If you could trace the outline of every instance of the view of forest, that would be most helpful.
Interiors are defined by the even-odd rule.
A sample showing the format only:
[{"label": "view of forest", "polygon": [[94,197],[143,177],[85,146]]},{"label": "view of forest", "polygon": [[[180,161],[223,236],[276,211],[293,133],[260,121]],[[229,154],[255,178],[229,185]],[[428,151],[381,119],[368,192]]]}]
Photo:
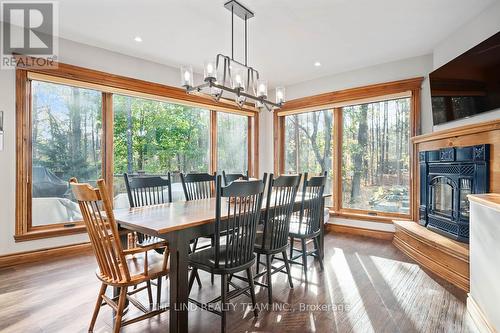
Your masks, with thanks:
[{"label": "view of forest", "polygon": [[[325,193],[331,193],[332,183],[332,118],[333,114],[332,110],[324,110],[320,111],[304,113],[286,116],[285,121],[285,173],[298,173],[307,172],[311,175],[317,175],[327,171],[328,177]],[[332,204],[330,200],[327,204]]]},{"label": "view of forest", "polygon": [[409,137],[410,115],[410,98],[401,99],[351,106],[343,108],[342,165],[342,206],[348,208],[408,214],[409,210]]},{"label": "view of forest", "polygon": [[[101,93],[96,91],[49,83],[32,81],[32,162],[33,168],[32,191],[33,200],[39,200],[33,206],[32,225],[39,225],[70,221],[76,216],[77,206],[70,201],[71,195],[68,185],[69,178],[77,177],[80,181],[94,183],[101,175],[102,169],[101,165],[102,101]],[[51,209],[51,201],[56,200],[58,209]],[[52,219],[47,216],[47,212],[55,215]]]},{"label": "view of forest", "polygon": [[33,165],[48,168],[59,177],[66,180],[72,177],[77,177],[83,181],[96,180],[101,174],[101,134],[102,130],[101,93],[93,90],[83,89],[49,83],[33,81],[32,85],[33,93],[32,123]]},{"label": "view of forest", "polygon": [[139,98],[119,95],[113,95],[114,125],[114,154],[115,194],[124,192],[123,173],[131,173],[144,172],[148,174],[165,174],[169,172],[208,172],[209,166],[210,114],[209,110]]}]

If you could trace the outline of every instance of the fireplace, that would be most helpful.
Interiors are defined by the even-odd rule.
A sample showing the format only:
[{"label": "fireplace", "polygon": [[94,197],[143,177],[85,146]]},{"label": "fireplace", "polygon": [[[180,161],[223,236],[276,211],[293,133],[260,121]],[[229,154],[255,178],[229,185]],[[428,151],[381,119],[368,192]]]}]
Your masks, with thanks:
[{"label": "fireplace", "polygon": [[467,195],[472,194],[486,193],[488,189],[489,163],[489,144],[475,146],[443,148],[439,150],[419,152],[420,174],[420,192],[419,223],[429,229],[456,240],[468,243],[469,237],[469,203]]}]

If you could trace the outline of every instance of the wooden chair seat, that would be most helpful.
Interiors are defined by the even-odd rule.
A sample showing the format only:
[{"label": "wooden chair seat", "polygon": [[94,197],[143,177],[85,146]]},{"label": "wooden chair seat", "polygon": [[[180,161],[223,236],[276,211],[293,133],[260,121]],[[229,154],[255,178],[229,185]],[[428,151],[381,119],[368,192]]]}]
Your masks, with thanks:
[{"label": "wooden chair seat", "polygon": [[[196,266],[200,269],[204,270],[208,272],[217,272],[219,267],[226,272],[230,270],[224,267],[226,261],[227,247],[224,245],[220,245],[220,254],[219,261],[216,265],[215,258],[215,248],[210,248],[198,251],[190,254],[189,259],[190,264]],[[249,262],[248,267],[252,266],[253,262]],[[238,267],[238,270],[241,270],[241,267]]]},{"label": "wooden chair seat", "polygon": [[317,232],[311,233],[308,232],[307,225],[303,223],[299,223],[297,219],[296,221],[292,221],[290,224],[290,229],[289,231],[290,237],[297,238],[301,238],[305,237],[307,238],[316,237],[314,236],[320,233],[319,229]]},{"label": "wooden chair seat", "polygon": [[167,243],[165,240],[158,237],[150,236],[150,237],[143,239],[142,242],[136,242],[136,246],[141,248],[148,247],[153,245],[157,245],[161,247],[167,245]]},{"label": "wooden chair seat", "polygon": [[[118,285],[123,286],[127,285],[131,286],[164,276],[167,276],[169,271],[168,266],[164,268],[164,255],[158,253],[154,251],[148,251],[140,253],[126,255],[125,258],[130,276],[130,280],[116,283],[113,282],[100,272],[99,268],[96,269],[96,275],[101,281],[111,285]],[[147,266],[145,264],[145,258],[147,255]],[[146,271],[145,267],[147,267]]]}]

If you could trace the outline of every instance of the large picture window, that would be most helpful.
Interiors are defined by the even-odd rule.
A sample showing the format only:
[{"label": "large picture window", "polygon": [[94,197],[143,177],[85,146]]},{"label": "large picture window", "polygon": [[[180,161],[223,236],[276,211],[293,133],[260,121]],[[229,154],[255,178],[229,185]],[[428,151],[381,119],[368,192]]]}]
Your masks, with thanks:
[{"label": "large picture window", "polygon": [[58,64],[58,68],[18,68],[16,72],[17,124],[17,178],[16,223],[15,240],[20,241],[71,234],[85,231],[79,208],[73,197],[68,181],[72,177],[95,186],[97,179],[104,178],[111,189],[115,208],[129,207],[122,173],[166,175],[170,171],[174,182],[172,189],[174,200],[184,198],[178,173],[227,171],[232,172],[243,172],[249,169],[252,176],[257,173],[258,158],[250,155],[257,148],[252,131],[258,132],[257,110],[227,105],[184,93],[180,94],[179,89],[148,82],[136,80],[63,64]]},{"label": "large picture window", "polygon": [[245,173],[248,169],[248,117],[243,115],[224,113],[222,112],[217,114],[217,170],[220,172],[225,171],[231,173]]},{"label": "large picture window", "polygon": [[[284,149],[285,165],[285,173],[300,173],[307,172],[311,175],[318,175],[327,171],[329,180],[325,189],[325,193],[331,194],[332,186],[331,176],[332,164],[332,118],[333,114],[332,110],[322,110],[320,111],[303,113],[286,116],[284,125],[285,131]],[[332,202],[329,200],[327,204]]]},{"label": "large picture window", "polygon": [[419,121],[420,93],[422,78],[411,79],[379,84],[305,97],[290,101],[274,115],[274,158],[275,173],[301,173],[318,174],[327,170],[329,176],[325,191],[332,198],[326,201],[332,215],[344,218],[392,223],[393,218],[413,219],[416,213],[415,158],[412,148],[411,138],[419,133]]},{"label": "large picture window", "polygon": [[102,146],[101,138],[102,130],[101,93],[97,91],[37,81],[32,81],[32,122],[31,127],[32,149],[32,227],[61,223],[72,223],[81,219],[80,212],[78,206],[72,199],[72,195],[68,185],[68,179],[75,176],[82,182],[88,182],[95,185],[96,181],[102,174],[101,154]]},{"label": "large picture window", "polygon": [[[113,143],[114,159],[114,181],[115,207],[127,207],[128,203],[126,195],[123,173],[135,174],[164,175],[168,173],[209,172],[210,110],[196,108],[183,105],[121,95],[113,95],[114,127]],[[182,195],[182,187],[179,183],[174,185],[173,192],[175,199],[180,199]],[[178,177],[174,177],[176,181]]]},{"label": "large picture window", "polygon": [[341,162],[342,182],[342,208],[389,213],[409,214],[410,206],[410,153],[409,149],[410,129],[410,98],[404,98],[351,106],[342,108],[342,158]]}]

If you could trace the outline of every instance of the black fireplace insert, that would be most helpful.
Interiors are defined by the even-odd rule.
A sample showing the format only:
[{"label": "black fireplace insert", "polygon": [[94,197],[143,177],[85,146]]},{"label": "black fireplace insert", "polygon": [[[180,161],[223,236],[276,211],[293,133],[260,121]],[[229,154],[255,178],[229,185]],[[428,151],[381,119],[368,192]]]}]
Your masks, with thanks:
[{"label": "black fireplace insert", "polygon": [[469,202],[466,195],[484,193],[488,192],[489,172],[489,144],[475,146],[443,148],[439,150],[419,152],[420,172],[420,194],[419,223],[434,231],[453,239],[463,242],[468,243],[469,239]]}]

